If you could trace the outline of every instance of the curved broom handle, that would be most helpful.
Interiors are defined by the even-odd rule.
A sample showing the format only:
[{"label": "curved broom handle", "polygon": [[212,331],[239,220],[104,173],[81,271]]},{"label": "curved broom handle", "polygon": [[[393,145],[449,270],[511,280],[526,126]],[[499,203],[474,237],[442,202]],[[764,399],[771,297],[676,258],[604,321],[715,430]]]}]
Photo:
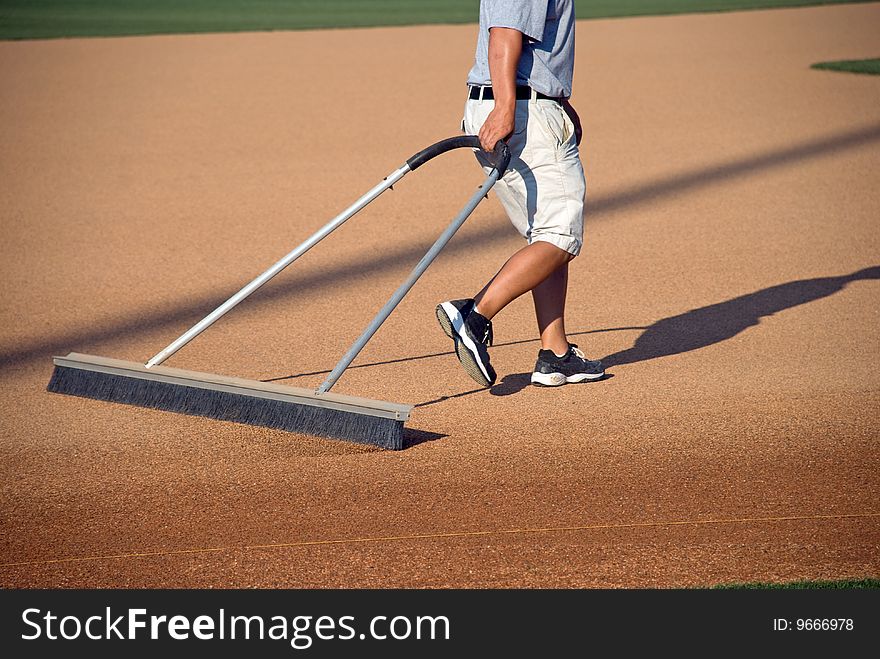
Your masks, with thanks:
[{"label": "curved broom handle", "polygon": [[[348,208],[334,218],[305,241],[240,290],[144,364],[147,369],[162,363],[209,327],[242,301],[266,283],[375,199],[407,174],[431,159],[450,150],[463,147],[480,148],[479,139],[475,136],[463,136],[445,139],[430,146],[414,155]],[[485,154],[494,167],[502,174],[509,162],[509,151],[503,142],[499,142],[493,152]]]}]

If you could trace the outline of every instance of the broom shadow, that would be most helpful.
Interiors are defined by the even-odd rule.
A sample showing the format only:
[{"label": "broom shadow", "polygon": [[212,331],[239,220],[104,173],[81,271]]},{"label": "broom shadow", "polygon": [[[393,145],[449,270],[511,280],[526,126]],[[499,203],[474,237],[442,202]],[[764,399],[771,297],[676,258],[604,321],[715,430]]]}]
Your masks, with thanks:
[{"label": "broom shadow", "polygon": [[423,443],[434,441],[447,437],[449,435],[421,430],[408,428],[404,426],[403,433],[403,449],[408,449]]},{"label": "broom shadow", "polygon": [[[355,363],[349,366],[346,371],[394,364],[450,356],[454,356],[454,351],[446,351],[398,358],[382,361],[363,363]],[[292,374],[264,379],[259,381],[268,383],[329,374],[332,369]],[[615,327],[571,333],[568,336],[577,336],[610,332],[634,330],[642,330],[646,327]],[[537,338],[521,339],[493,344],[494,348],[506,347],[539,342]],[[454,398],[464,394],[456,394],[446,398]]]},{"label": "broom shadow", "polygon": [[[701,349],[730,339],[750,327],[757,326],[762,318],[774,315],[782,311],[830,296],[840,291],[852,282],[880,279],[880,266],[871,266],[847,275],[798,280],[767,288],[722,302],[702,307],[657,321],[648,327],[636,340],[632,347],[601,358],[605,368],[633,364]],[[501,396],[515,394],[529,384],[530,373],[519,373],[505,376],[501,386],[492,387],[491,394]]]}]

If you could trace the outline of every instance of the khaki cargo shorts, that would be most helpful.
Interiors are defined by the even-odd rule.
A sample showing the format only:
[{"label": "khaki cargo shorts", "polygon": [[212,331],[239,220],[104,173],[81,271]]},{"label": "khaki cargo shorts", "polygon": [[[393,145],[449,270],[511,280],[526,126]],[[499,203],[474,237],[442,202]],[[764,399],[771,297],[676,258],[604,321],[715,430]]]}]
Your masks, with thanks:
[{"label": "khaki cargo shorts", "polygon": [[[583,167],[579,155],[573,123],[558,102],[534,98],[516,101],[515,131],[508,141],[512,156],[509,168],[494,188],[513,225],[531,244],[537,241],[548,242],[575,256],[579,253],[583,242],[583,216],[586,187]],[[494,100],[469,99],[466,103],[462,128],[466,134],[476,135],[494,106]],[[487,174],[492,168],[478,151],[477,157]]]}]

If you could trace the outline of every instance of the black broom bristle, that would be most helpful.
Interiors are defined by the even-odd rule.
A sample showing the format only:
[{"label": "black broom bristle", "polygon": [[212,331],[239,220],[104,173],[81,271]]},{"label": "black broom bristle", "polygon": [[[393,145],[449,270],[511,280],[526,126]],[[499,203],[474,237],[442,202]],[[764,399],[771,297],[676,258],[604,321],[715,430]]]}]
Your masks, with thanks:
[{"label": "black broom bristle", "polygon": [[148,380],[62,366],[56,366],[47,387],[48,391],[58,393],[240,423],[323,437],[331,437],[396,450],[403,449],[403,421],[354,413],[346,411],[206,389],[155,380]]}]

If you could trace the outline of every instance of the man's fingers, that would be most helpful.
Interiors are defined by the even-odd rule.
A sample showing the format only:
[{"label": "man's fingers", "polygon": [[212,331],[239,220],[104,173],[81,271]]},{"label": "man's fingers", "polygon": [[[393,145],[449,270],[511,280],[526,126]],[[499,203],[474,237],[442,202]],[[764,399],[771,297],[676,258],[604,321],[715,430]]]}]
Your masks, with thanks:
[{"label": "man's fingers", "polygon": [[491,152],[494,148],[494,144],[498,141],[493,139],[493,131],[490,130],[484,125],[480,132],[479,137],[482,147],[484,151]]},{"label": "man's fingers", "polygon": [[483,149],[488,152],[492,152],[499,140],[506,139],[513,133],[514,127],[513,117],[504,113],[498,114],[496,109],[491,112],[483,124],[479,132],[479,138]]},{"label": "man's fingers", "polygon": [[503,131],[492,127],[488,127],[484,125],[479,134],[479,138],[483,149],[488,152],[494,151],[495,145],[501,140],[507,140],[513,132],[501,132]]}]

